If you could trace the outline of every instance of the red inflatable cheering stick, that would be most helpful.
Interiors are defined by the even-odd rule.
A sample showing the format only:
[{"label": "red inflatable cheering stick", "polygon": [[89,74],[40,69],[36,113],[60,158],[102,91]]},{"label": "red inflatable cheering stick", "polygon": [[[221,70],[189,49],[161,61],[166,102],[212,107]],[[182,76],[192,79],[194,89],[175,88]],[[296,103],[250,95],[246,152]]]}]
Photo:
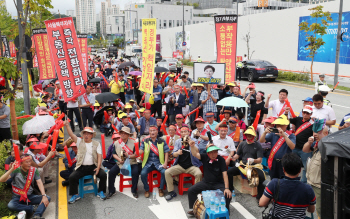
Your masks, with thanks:
[{"label": "red inflatable cheering stick", "polygon": [[290,112],[293,118],[296,118],[297,117],[294,112],[292,108],[288,99],[285,100],[287,107],[288,107],[290,108]]},{"label": "red inflatable cheering stick", "polygon": [[254,129],[257,130],[258,123],[261,115],[261,111],[260,109],[257,113],[254,121],[253,124]]}]

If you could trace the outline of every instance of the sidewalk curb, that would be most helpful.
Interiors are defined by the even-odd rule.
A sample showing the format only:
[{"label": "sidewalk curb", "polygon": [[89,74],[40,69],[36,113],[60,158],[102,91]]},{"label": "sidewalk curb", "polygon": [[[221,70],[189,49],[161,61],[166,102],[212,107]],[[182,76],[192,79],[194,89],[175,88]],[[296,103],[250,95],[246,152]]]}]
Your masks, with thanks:
[{"label": "sidewalk curb", "polygon": [[[303,87],[314,88],[314,85],[310,85],[297,83],[293,82],[285,81],[276,80],[276,82],[285,83],[289,84],[296,85]],[[339,90],[336,89],[336,91],[331,93],[339,93],[346,94],[350,94],[350,91]]]}]

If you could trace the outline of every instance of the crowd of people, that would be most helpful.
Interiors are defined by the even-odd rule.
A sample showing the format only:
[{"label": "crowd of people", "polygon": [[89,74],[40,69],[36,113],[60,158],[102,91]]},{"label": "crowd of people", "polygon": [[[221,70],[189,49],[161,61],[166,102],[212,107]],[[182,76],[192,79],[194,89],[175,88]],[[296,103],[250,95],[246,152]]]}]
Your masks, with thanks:
[{"label": "crowd of people", "polygon": [[[304,218],[306,210],[312,213],[316,210],[320,218],[321,186],[320,154],[317,143],[330,132],[330,128],[336,121],[334,110],[325,103],[325,91],[320,90],[312,97],[306,97],[299,116],[295,115],[291,104],[288,100],[288,90],[280,89],[277,100],[271,100],[272,94],[267,95],[262,91],[257,91],[255,83],[250,83],[243,91],[235,81],[224,85],[212,85],[196,83],[190,78],[188,72],[166,73],[155,73],[152,96],[139,90],[141,77],[129,73],[136,72],[140,69],[132,64],[119,68],[126,61],[98,58],[89,61],[90,71],[88,75],[90,79],[100,78],[99,83],[87,83],[86,93],[73,101],[64,102],[60,83],[54,82],[55,89],[54,94],[43,94],[38,106],[39,116],[51,111],[53,102],[58,105],[61,113],[67,113],[69,120],[64,118],[64,126],[69,136],[56,150],[63,151],[64,145],[71,148],[68,155],[73,162],[69,163],[67,158],[62,159],[67,169],[59,173],[64,180],[62,186],[69,186],[69,203],[73,204],[81,198],[78,192],[79,179],[91,174],[98,178],[98,197],[103,200],[112,198],[116,193],[115,180],[120,173],[126,158],[130,160],[132,183],[131,191],[134,197],[138,198],[137,184],[140,176],[144,187],[144,197],[149,198],[148,174],[157,170],[161,176],[160,185],[158,189],[159,195],[169,201],[178,196],[173,186],[179,184],[178,175],[184,173],[191,174],[195,179],[195,184],[188,189],[189,215],[194,215],[193,206],[199,193],[203,191],[220,189],[226,197],[226,208],[229,209],[234,176],[245,174],[249,166],[257,170],[259,181],[257,188],[257,202],[261,207],[269,204],[271,199],[275,199],[274,218]],[[6,162],[7,173],[0,177],[0,182],[5,182],[12,188],[14,195],[8,206],[12,211],[24,211],[36,218],[41,218],[50,201],[50,197],[46,195],[44,185],[50,182],[47,176],[47,168],[51,158],[59,155],[55,150],[45,150],[46,143],[52,145],[46,130],[42,134],[28,136],[25,146],[19,144],[21,163],[15,161],[14,148]],[[248,109],[215,105],[218,101],[231,96],[242,99],[249,105]],[[103,159],[101,142],[96,139],[96,128],[107,136],[111,135],[113,142],[107,149],[107,156]],[[96,96],[108,91],[117,95],[117,99],[102,103],[96,102]],[[350,114],[347,114],[338,129],[350,127]],[[266,174],[263,169],[269,169],[270,183],[265,187]],[[80,128],[79,134],[75,134],[75,125]],[[273,116],[267,117],[270,110]],[[254,120],[259,115],[256,125]],[[107,173],[102,168],[108,168]],[[38,205],[35,211],[33,205]],[[166,185],[167,192],[163,191]],[[307,164],[309,157],[311,161]]]}]

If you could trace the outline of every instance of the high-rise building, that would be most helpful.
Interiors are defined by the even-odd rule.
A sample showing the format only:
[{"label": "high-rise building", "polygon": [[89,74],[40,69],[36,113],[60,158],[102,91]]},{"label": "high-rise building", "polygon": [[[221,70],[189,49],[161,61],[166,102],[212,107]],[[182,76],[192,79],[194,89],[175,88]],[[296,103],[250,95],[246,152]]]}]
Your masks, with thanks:
[{"label": "high-rise building", "polygon": [[70,17],[75,17],[75,10],[66,10],[66,15]]},{"label": "high-rise building", "polygon": [[96,33],[96,21],[95,4],[95,0],[75,0],[75,5],[76,25],[77,25],[76,29],[81,33]]},{"label": "high-rise building", "polygon": [[100,19],[100,32],[102,35],[106,35],[106,17],[107,13],[106,6],[106,2],[101,2],[101,6]]}]

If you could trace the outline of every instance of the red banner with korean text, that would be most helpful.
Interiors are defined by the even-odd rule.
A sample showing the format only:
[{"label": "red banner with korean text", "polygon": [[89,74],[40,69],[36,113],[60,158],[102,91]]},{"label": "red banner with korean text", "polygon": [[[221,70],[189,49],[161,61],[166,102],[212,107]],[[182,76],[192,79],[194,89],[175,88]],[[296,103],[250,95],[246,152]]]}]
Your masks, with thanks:
[{"label": "red banner with korean text", "polygon": [[50,48],[48,41],[47,31],[44,27],[40,29],[33,29],[33,37],[34,41],[33,46],[35,43],[35,55],[33,58],[33,67],[38,67],[39,69],[39,79],[42,80],[52,79],[56,78],[56,75]]},{"label": "red banner with korean text", "polygon": [[11,41],[9,42],[10,48],[11,57],[16,57],[16,50],[15,46],[14,41]]},{"label": "red banner with korean text", "polygon": [[65,102],[75,99],[85,93],[84,85],[87,80],[87,76],[81,52],[72,17],[63,18],[45,21],[47,32],[48,39],[51,51],[53,55],[54,65],[56,69],[59,81],[62,89]]},{"label": "red banner with korean text", "polygon": [[88,55],[87,38],[87,34],[78,34],[77,37],[78,37],[78,41],[80,46],[82,56],[85,68],[87,72],[89,68],[88,67]]},{"label": "red banner with korean text", "polygon": [[153,92],[154,68],[155,64],[156,42],[156,21],[155,17],[150,19],[142,19],[142,64],[143,66],[142,71],[142,75],[140,88],[139,90],[143,91],[143,92],[152,94]]},{"label": "red banner with korean text", "polygon": [[226,69],[225,82],[231,82],[235,80],[236,62],[236,57],[237,35],[237,15],[219,15],[214,17],[216,33],[217,51],[217,63],[226,63]]}]

